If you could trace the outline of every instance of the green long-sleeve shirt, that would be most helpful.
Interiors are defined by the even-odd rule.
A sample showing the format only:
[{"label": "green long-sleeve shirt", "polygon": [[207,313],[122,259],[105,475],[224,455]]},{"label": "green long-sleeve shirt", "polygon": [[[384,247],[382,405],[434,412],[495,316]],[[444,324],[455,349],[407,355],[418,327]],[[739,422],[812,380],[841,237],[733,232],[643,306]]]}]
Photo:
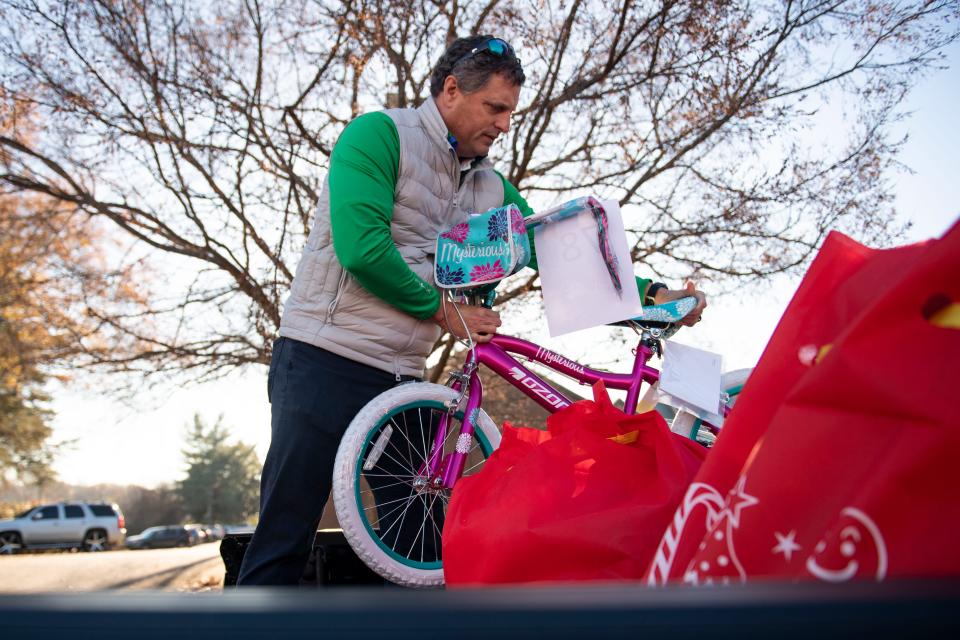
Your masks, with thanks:
[{"label": "green long-sleeve shirt", "polygon": [[[398,176],[400,149],[399,136],[394,122],[383,112],[373,112],[358,117],[347,126],[335,146],[331,156],[329,175],[331,228],[335,253],[342,266],[367,290],[402,311],[421,319],[431,317],[439,307],[440,295],[433,287],[415,274],[404,261],[392,238],[390,227],[394,205],[394,194]],[[499,173],[504,186],[504,200],[501,206],[514,203],[526,218],[534,212],[514,187]],[[649,280],[637,278],[637,285],[642,296],[649,284]],[[535,253],[528,265],[537,269]],[[530,235],[531,250],[534,245],[532,229]]]}]

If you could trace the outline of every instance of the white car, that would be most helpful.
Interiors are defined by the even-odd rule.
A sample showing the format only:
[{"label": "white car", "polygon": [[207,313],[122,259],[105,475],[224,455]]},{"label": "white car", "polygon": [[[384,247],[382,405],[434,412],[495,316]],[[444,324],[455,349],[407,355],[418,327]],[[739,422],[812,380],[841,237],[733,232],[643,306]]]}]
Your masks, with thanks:
[{"label": "white car", "polygon": [[100,551],[122,544],[126,533],[124,517],[117,504],[101,504],[75,502],[43,505],[32,508],[11,519],[0,520],[0,554],[11,554],[26,549],[79,548],[87,551]]}]

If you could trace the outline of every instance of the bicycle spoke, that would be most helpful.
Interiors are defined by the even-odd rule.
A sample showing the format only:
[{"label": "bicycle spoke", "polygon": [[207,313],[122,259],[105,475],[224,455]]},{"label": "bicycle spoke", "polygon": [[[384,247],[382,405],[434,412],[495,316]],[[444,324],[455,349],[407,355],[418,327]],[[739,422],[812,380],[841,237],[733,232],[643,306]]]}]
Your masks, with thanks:
[{"label": "bicycle spoke", "polygon": [[[429,518],[433,526],[434,534],[434,541],[436,545],[436,538],[438,534],[442,537],[442,526],[439,526],[434,517],[433,511],[433,507],[436,501],[434,498],[429,514]],[[442,493],[438,493],[435,497],[439,497],[443,505],[443,512],[445,517],[448,501]]]},{"label": "bicycle spoke", "polygon": [[[397,446],[393,443],[392,439],[387,442],[389,447],[393,449],[399,457],[403,458],[403,454]],[[411,459],[408,462],[410,470],[413,471],[413,465],[415,464],[419,465],[421,461],[415,461]],[[392,456],[388,456],[393,460],[399,464]],[[386,454],[386,447],[383,452]]]},{"label": "bicycle spoke", "polygon": [[[439,558],[440,554],[440,550],[437,546],[437,534],[439,531],[434,515],[434,510],[436,503],[438,497],[442,497],[442,494],[438,493],[433,496],[423,524],[425,529],[427,520],[428,518],[432,525],[433,550],[435,555]],[[426,535],[424,532],[423,538],[423,542],[425,545]]]},{"label": "bicycle spoke", "polygon": [[420,432],[423,449],[425,456],[425,460],[429,459],[430,450],[427,445],[427,438],[429,437],[427,434],[427,430],[423,428],[423,421],[422,412],[420,407],[418,407],[417,410],[420,426]]},{"label": "bicycle spoke", "polygon": [[393,478],[398,479],[405,478],[414,479],[419,477],[419,475],[400,475],[389,473],[384,473],[378,474],[366,472],[360,472],[363,478],[379,477],[384,478]]},{"label": "bicycle spoke", "polygon": [[[417,496],[414,494],[402,500],[406,502],[404,506],[399,506],[390,511],[387,516],[391,515],[403,507],[403,515],[404,517],[410,504]],[[388,529],[380,534],[381,540],[384,540],[389,533],[398,522],[402,523],[402,517],[399,519],[395,519]],[[378,522],[384,519],[385,516],[378,516]]]},{"label": "bicycle spoke", "polygon": [[[409,433],[408,434],[409,429],[408,427],[406,431],[400,428],[399,424],[396,423],[396,416],[391,416],[391,422],[396,425],[398,430],[400,431],[404,438],[407,444],[409,459],[413,459],[414,457],[413,451],[416,449],[410,440]],[[406,420],[405,413],[401,413],[404,419],[404,425],[407,426]]]},{"label": "bicycle spoke", "polygon": [[[392,456],[384,449],[382,455],[393,461],[397,465],[402,468],[406,471],[409,471],[412,475],[412,477],[417,477],[417,472],[414,470],[405,466],[403,463],[397,460]],[[374,466],[380,467],[379,464]]]},{"label": "bicycle spoke", "polygon": [[[378,504],[364,508],[364,511],[368,511],[371,509],[378,509],[388,505],[409,500],[410,496],[387,501],[381,504]],[[416,497],[416,494],[410,494],[414,497]]]},{"label": "bicycle spoke", "polygon": [[[416,544],[418,538],[422,540],[421,536],[419,535],[423,533],[426,521],[426,513],[423,519],[418,530],[417,534],[412,542],[410,547],[407,552],[407,557],[410,557]],[[421,501],[423,504],[425,509],[427,508],[426,501],[422,499],[421,495]],[[423,560],[423,548],[421,544],[421,563]]]},{"label": "bicycle spoke", "polygon": [[421,564],[424,560],[425,546],[425,535],[423,535],[427,514],[425,513],[418,531],[417,535],[414,540],[414,545],[417,538],[421,539],[420,540],[420,560]]},{"label": "bicycle spoke", "polygon": [[420,562],[424,562],[425,542],[425,529],[428,518],[432,521],[435,529],[436,529],[436,523],[433,517],[433,509],[436,503],[437,493],[432,496],[429,506],[427,505],[425,500],[423,501],[425,512],[423,520],[417,533],[417,536],[414,540],[408,553],[408,557],[413,551],[413,549],[416,545],[416,540],[420,538],[421,544]]},{"label": "bicycle spoke", "polygon": [[[438,560],[442,555],[442,547],[438,545],[437,533],[437,529],[435,521],[434,522],[433,533],[432,538],[434,551]],[[431,519],[433,522],[432,511],[431,511]],[[442,533],[441,535],[441,545],[442,543]],[[442,500],[442,494],[441,497]]]},{"label": "bicycle spoke", "polygon": [[[417,535],[413,537],[413,542],[410,543],[410,548],[407,552],[408,558],[413,552],[413,548],[417,546],[417,540],[420,540],[420,562],[423,562],[423,542],[424,544],[423,529],[427,521],[426,513],[424,513],[423,521],[420,523],[420,527],[417,531]],[[424,509],[427,510],[427,504],[425,500],[421,500]]]},{"label": "bicycle spoke", "polygon": [[[464,470],[463,475],[466,475],[481,466],[486,462],[486,458],[481,458],[481,460],[469,467]],[[471,454],[473,453],[471,450]]]},{"label": "bicycle spoke", "polygon": [[[459,433],[459,429],[452,428],[448,421],[446,432],[443,442],[443,449],[447,451],[449,440],[451,435],[455,432]],[[461,424],[462,427],[462,421]]]},{"label": "bicycle spoke", "polygon": [[[426,457],[421,455],[409,438],[409,434],[404,431],[396,421],[395,416],[390,419],[390,421],[398,430],[406,441],[410,460],[415,457],[414,452],[419,459],[419,462],[426,463]],[[406,426],[406,419],[404,413],[404,423]],[[398,449],[398,453],[402,454]]]},{"label": "bicycle spoke", "polygon": [[[424,500],[424,505],[425,513],[418,532],[421,542],[421,562],[425,561],[424,556],[426,549],[426,531],[425,531],[427,520],[433,521],[433,511],[436,500],[439,494],[432,494],[429,506]],[[439,548],[436,544],[436,537],[434,534],[433,539],[434,543],[433,550],[434,555],[433,560],[438,560],[440,556]],[[434,530],[437,528],[434,525]]]},{"label": "bicycle spoke", "polygon": [[396,482],[384,485],[378,485],[375,489],[361,490],[360,493],[363,494],[375,493],[376,491],[384,489],[401,485],[412,486],[412,484],[408,482],[404,481]]},{"label": "bicycle spoke", "polygon": [[[395,520],[393,524],[388,529],[387,534],[399,521],[399,526],[397,534],[395,545],[400,543],[400,535],[403,530],[403,523],[405,520],[411,504],[418,498],[423,499],[421,495],[413,494],[410,498],[407,503],[399,520]],[[387,535],[385,534],[380,538],[384,539]],[[392,550],[397,551],[396,546],[394,546]]]},{"label": "bicycle spoke", "polygon": [[[429,442],[429,450],[427,450],[426,461],[429,461],[434,453],[433,448],[435,446],[436,436],[433,432],[441,428],[446,413],[436,409],[429,408],[428,410],[430,417],[423,433],[425,440],[425,448]],[[441,459],[446,449],[447,438],[445,436],[441,443],[439,452]],[[450,426],[450,421],[447,419],[445,427],[447,434],[449,434]],[[417,408],[420,413],[422,423],[422,412],[420,408]],[[438,414],[434,420],[434,413]]]}]

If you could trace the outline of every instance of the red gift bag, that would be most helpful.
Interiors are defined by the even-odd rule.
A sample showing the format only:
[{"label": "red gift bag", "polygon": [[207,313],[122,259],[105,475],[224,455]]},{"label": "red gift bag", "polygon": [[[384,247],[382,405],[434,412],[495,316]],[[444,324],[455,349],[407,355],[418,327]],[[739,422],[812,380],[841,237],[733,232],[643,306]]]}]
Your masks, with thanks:
[{"label": "red gift bag", "polygon": [[960,524],[960,501],[956,497],[957,465],[952,460],[960,443],[960,418],[955,369],[960,359],[960,228],[955,226],[942,240],[885,251],[869,250],[838,234],[831,234],[786,312],[708,460],[689,489],[661,541],[646,578],[653,585],[676,579],[692,584],[742,582],[752,578],[835,581],[960,574],[960,555],[953,530]]},{"label": "red gift bag", "polygon": [[601,383],[594,387],[595,401],[581,401],[547,419],[548,432],[505,426],[503,441],[478,474],[462,479],[455,487],[447,513],[443,534],[443,561],[447,585],[544,582],[580,580],[636,580],[642,577],[663,529],[706,453],[702,447],[672,434],[660,415],[654,412],[629,416],[612,406]]}]

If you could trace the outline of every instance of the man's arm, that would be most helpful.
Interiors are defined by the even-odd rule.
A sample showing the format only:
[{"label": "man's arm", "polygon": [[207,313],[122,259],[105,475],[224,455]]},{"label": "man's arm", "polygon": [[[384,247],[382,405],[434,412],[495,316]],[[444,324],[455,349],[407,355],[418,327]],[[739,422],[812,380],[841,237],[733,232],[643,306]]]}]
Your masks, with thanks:
[{"label": "man's arm", "polygon": [[429,318],[437,312],[441,298],[432,286],[414,273],[404,261],[393,240],[390,231],[399,164],[400,146],[396,126],[385,113],[370,113],[358,117],[347,126],[337,142],[331,155],[329,177],[331,225],[334,249],[340,263],[365,289],[402,311],[418,318]]},{"label": "man's arm", "polygon": [[488,341],[501,323],[496,312],[480,307],[457,305],[460,315],[450,305],[442,306],[440,294],[428,283],[414,273],[405,262],[397,249],[390,232],[399,164],[399,137],[394,122],[383,113],[371,113],[359,117],[349,124],[338,141],[332,154],[329,177],[331,226],[335,253],[342,266],[367,290],[405,313],[421,319],[430,319],[460,338],[467,337],[460,316],[466,322],[475,341]]}]

